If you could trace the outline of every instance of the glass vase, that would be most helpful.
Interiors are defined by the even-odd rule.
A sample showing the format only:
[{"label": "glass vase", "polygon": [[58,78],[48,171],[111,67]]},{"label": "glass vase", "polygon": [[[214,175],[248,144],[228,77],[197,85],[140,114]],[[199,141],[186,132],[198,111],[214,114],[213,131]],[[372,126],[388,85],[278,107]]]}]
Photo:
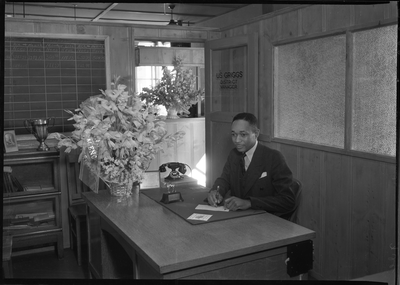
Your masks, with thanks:
[{"label": "glass vase", "polygon": [[167,113],[167,119],[177,119],[180,117],[177,115],[178,111],[177,108],[173,106],[172,106],[168,108]]}]

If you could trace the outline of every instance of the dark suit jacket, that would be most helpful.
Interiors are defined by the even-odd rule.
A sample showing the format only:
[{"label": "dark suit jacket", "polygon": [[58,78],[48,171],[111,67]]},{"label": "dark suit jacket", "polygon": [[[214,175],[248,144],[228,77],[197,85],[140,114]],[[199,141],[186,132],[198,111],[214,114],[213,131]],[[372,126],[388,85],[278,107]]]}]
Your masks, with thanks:
[{"label": "dark suit jacket", "polygon": [[232,149],[227,159],[221,176],[217,178],[212,189],[216,189],[220,185],[220,194],[226,198],[230,196],[235,196],[244,199],[249,199],[251,202],[251,208],[256,209],[261,209],[279,216],[292,210],[295,205],[295,196],[292,187],[293,182],[292,177],[292,173],[287,165],[283,156],[279,151],[272,149],[258,143],[250,164],[245,174],[243,176],[240,164],[240,154],[236,149]]}]

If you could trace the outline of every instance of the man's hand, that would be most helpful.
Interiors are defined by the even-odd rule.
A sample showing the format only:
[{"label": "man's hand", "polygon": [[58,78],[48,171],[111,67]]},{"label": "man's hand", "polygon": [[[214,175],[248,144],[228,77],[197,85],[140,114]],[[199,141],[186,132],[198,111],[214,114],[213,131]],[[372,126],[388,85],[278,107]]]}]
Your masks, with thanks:
[{"label": "man's hand", "polygon": [[212,190],[208,193],[208,197],[207,197],[209,205],[217,207],[217,204],[221,202],[223,199],[223,198],[217,190]]},{"label": "man's hand", "polygon": [[225,200],[224,207],[227,209],[231,210],[229,211],[243,210],[247,209],[251,207],[251,203],[250,200],[241,199],[237,197],[231,197],[226,199]]}]

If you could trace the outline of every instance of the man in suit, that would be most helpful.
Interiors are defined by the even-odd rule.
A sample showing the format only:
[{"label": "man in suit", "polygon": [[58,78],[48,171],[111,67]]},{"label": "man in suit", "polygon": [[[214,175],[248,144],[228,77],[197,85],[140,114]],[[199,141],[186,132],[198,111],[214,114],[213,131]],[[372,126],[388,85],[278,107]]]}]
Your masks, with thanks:
[{"label": "man in suit", "polygon": [[244,210],[249,208],[256,209],[261,209],[279,216],[284,214],[294,209],[295,203],[295,197],[292,187],[293,183],[291,171],[287,165],[283,156],[279,151],[269,148],[259,143],[257,139],[260,131],[257,126],[258,122],[256,117],[250,113],[239,113],[233,119],[231,126],[231,132],[232,138],[235,148],[231,150],[224,167],[221,175],[215,182],[207,197],[209,204],[215,206],[223,201],[226,208],[233,211],[240,210]]}]

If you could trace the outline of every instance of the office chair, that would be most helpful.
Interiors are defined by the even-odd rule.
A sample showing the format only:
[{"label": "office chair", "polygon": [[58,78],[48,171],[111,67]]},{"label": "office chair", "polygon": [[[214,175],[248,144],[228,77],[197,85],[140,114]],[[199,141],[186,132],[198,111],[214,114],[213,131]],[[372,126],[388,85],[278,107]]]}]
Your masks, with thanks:
[{"label": "office chair", "polygon": [[[69,200],[68,215],[70,231],[70,246],[72,250],[76,247],[77,253],[77,260],[79,267],[82,263],[82,232],[81,230],[82,226],[86,225],[86,204],[81,196],[82,192],[89,191],[89,189],[79,178],[79,172],[80,170],[78,160],[80,152],[72,152],[66,155],[67,181],[68,192]],[[86,229],[86,226],[83,228]]]},{"label": "office chair", "polygon": [[294,209],[282,215],[280,217],[288,220],[294,223],[297,223],[297,214],[300,202],[301,202],[301,199],[302,185],[300,181],[294,178],[293,179],[293,186],[292,188],[294,192],[295,196],[295,205]]}]

